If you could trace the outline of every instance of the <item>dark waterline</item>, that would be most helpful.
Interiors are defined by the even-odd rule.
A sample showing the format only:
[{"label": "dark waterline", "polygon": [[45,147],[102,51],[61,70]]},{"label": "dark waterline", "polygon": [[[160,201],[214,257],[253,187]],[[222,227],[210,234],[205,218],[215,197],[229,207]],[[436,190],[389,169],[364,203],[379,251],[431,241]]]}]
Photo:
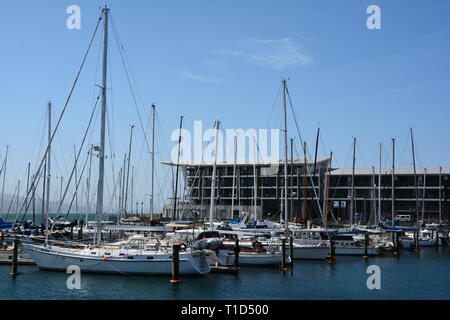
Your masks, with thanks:
[{"label": "dark waterline", "polygon": [[[10,266],[0,266],[0,299],[185,299],[450,299],[450,248],[423,248],[419,254],[403,250],[399,258],[388,255],[368,259],[367,261],[359,257],[337,257],[337,263],[332,265],[319,261],[296,261],[293,271],[282,274],[276,267],[260,268],[242,268],[240,274],[210,274],[204,277],[184,278],[181,284],[171,286],[169,277],[157,277],[110,275],[82,274],[81,290],[70,290],[65,286],[68,275],[62,272],[41,271],[35,266],[19,266],[19,270],[22,274],[14,280],[9,279]],[[366,272],[369,265],[378,265],[381,269],[381,290],[369,290],[365,284],[369,276]]]}]

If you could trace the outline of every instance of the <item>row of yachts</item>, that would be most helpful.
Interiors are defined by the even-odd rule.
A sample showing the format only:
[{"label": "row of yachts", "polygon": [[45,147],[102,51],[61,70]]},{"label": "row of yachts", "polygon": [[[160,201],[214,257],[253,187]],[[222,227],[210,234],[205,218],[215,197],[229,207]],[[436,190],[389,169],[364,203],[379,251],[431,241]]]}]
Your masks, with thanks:
[{"label": "row of yachts", "polygon": [[[82,272],[155,275],[167,275],[172,273],[173,252],[174,244],[179,246],[179,272],[183,275],[201,275],[209,273],[212,267],[231,267],[236,264],[237,254],[239,266],[279,266],[281,262],[288,263],[294,259],[309,260],[325,260],[335,255],[364,256],[376,256],[386,252],[393,251],[395,246],[411,248],[417,245],[424,247],[448,245],[448,231],[443,232],[432,226],[417,233],[419,238],[415,239],[414,232],[403,231],[396,244],[392,237],[393,231],[389,232],[381,228],[355,227],[339,231],[317,227],[306,229],[291,223],[287,231],[282,224],[257,221],[251,226],[231,222],[196,223],[174,222],[158,226],[124,225],[103,225],[100,240],[97,244],[86,243],[87,240],[94,239],[98,231],[94,224],[76,227],[71,232],[82,233],[85,241],[52,240],[48,237],[30,235],[21,237],[22,255],[30,257],[40,269],[66,271],[69,266],[77,265]],[[120,238],[108,241],[103,241],[114,231]]]}]

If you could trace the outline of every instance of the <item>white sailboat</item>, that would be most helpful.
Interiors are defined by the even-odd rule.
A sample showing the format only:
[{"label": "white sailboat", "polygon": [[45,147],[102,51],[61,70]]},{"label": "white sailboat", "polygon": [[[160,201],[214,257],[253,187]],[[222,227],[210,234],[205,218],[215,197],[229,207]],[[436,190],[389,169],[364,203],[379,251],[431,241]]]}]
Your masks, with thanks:
[{"label": "white sailboat", "polygon": [[[346,235],[343,234],[339,235],[333,235],[335,251],[335,255],[362,256],[365,254],[365,247],[362,239],[358,239],[356,236],[349,234]],[[320,228],[316,229],[305,229],[297,231],[296,236],[294,240],[294,244],[303,245],[310,244],[308,245],[314,244],[318,245],[321,244],[325,246],[329,243],[330,232],[325,229]],[[380,251],[379,244],[370,243],[367,249],[367,254],[371,256],[379,255]]]},{"label": "white sailboat", "polygon": [[[129,274],[154,275],[167,275],[171,274],[172,258],[172,253],[168,250],[161,251],[159,247],[147,242],[146,238],[142,236],[132,236],[124,246],[117,247],[104,245],[100,246],[81,248],[83,249],[44,246],[28,244],[24,246],[27,252],[35,262],[39,269],[48,270],[66,271],[69,266],[74,265],[78,266],[82,272],[97,273],[107,273],[128,275]],[[209,274],[210,268],[202,251],[179,252],[179,273],[185,275]]]},{"label": "white sailboat", "polygon": [[[239,265],[246,266],[259,266],[279,265],[282,259],[282,255],[279,249],[279,245],[265,246],[260,243],[256,247],[254,242],[243,242],[239,244],[240,249],[239,254]],[[224,242],[224,248],[219,252],[218,256],[221,260],[223,265],[232,265],[234,260],[234,252],[235,242]],[[287,263],[291,262],[290,258],[287,254],[285,258]]]},{"label": "white sailboat", "polygon": [[[442,240],[438,237],[437,232],[435,235],[434,231],[428,229],[424,229],[419,231],[419,237],[418,239],[420,248],[421,247],[430,247],[441,246],[442,244]],[[401,238],[399,240],[402,247],[407,248],[414,248],[415,246],[414,232],[405,232],[405,236]]]},{"label": "white sailboat", "polygon": [[[24,249],[31,257],[40,269],[66,271],[69,266],[74,265],[78,266],[82,272],[129,274],[139,274],[154,275],[171,274],[172,254],[170,248],[153,247],[144,237],[140,236],[131,237],[128,242],[120,246],[110,246],[102,244],[102,236],[103,194],[105,147],[106,99],[107,81],[108,23],[109,9],[105,7],[102,11],[102,18],[104,22],[102,92],[102,100],[100,138],[100,145],[98,149],[99,170],[96,215],[97,221],[93,246],[87,246],[81,249],[53,246],[47,241],[45,245],[24,244]],[[202,251],[191,250],[190,252],[179,252],[179,274],[205,274],[209,272],[210,268]]]}]

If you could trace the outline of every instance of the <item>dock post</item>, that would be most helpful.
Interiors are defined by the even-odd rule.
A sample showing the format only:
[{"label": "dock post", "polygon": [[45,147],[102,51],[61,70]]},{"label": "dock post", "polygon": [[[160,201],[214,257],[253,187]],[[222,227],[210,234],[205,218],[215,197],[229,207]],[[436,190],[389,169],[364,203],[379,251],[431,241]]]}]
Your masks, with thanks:
[{"label": "dock post", "polygon": [[368,258],[368,250],[369,240],[369,236],[368,232],[365,232],[364,249],[364,254],[363,258],[366,259]]},{"label": "dock post", "polygon": [[170,282],[174,284],[182,282],[179,279],[179,253],[180,245],[178,244],[174,244],[172,248],[173,248],[172,257],[172,278]]},{"label": "dock post", "polygon": [[109,235],[109,241],[112,241],[112,231],[110,228]]},{"label": "dock post", "polygon": [[400,253],[400,235],[398,232],[396,235],[396,245],[397,255],[401,254]]},{"label": "dock post", "polygon": [[239,243],[239,239],[237,238],[235,239],[234,256],[234,268],[238,268],[239,266],[239,254],[240,250]]},{"label": "dock post", "polygon": [[291,260],[290,265],[293,266],[294,262],[294,250],[293,241],[293,237],[291,236],[289,240],[289,255]]},{"label": "dock post", "polygon": [[0,245],[2,245],[4,241],[4,234],[5,233],[1,232],[0,239]]},{"label": "dock post", "polygon": [[395,255],[399,255],[399,234],[397,232],[393,232],[394,251],[393,254]]},{"label": "dock post", "polygon": [[70,240],[73,240],[73,224],[70,228]]},{"label": "dock post", "polygon": [[326,260],[327,260],[328,263],[333,264],[334,264],[336,260],[335,255],[335,244],[332,234],[329,239],[330,243],[330,247],[329,254]]},{"label": "dock post", "polygon": [[396,232],[392,231],[391,235],[392,245],[393,243],[393,248],[392,252],[394,256],[396,253],[396,244],[395,233]]},{"label": "dock post", "polygon": [[285,260],[286,252],[286,240],[287,239],[283,238],[280,240],[282,241],[281,248],[281,270],[284,271],[288,270],[288,268],[286,266],[286,258]]},{"label": "dock post", "polygon": [[418,231],[414,231],[414,237],[415,251],[418,252],[420,251],[419,233]]},{"label": "dock post", "polygon": [[438,233],[437,229],[435,232],[433,229],[432,234],[432,236],[434,240],[434,247],[437,248],[439,247],[439,240]]},{"label": "dock post", "polygon": [[12,266],[11,277],[14,278],[18,275],[17,269],[18,261],[18,253],[19,241],[18,239],[14,239],[13,245],[13,253]]},{"label": "dock post", "polygon": [[80,241],[83,237],[83,224],[81,224],[80,227],[78,234],[78,239],[80,239]]}]

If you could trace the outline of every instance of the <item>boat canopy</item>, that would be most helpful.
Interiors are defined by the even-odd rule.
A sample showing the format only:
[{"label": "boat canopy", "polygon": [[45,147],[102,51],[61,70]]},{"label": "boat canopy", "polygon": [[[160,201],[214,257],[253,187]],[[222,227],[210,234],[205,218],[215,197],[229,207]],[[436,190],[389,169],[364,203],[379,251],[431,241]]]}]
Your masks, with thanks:
[{"label": "boat canopy", "polygon": [[131,231],[152,232],[163,232],[172,231],[171,228],[162,226],[150,226],[130,225],[105,225],[102,227],[104,230],[125,231]]},{"label": "boat canopy", "polygon": [[422,230],[420,228],[404,227],[389,227],[383,226],[382,228],[387,231],[394,231],[398,232],[405,231],[418,231]]}]

